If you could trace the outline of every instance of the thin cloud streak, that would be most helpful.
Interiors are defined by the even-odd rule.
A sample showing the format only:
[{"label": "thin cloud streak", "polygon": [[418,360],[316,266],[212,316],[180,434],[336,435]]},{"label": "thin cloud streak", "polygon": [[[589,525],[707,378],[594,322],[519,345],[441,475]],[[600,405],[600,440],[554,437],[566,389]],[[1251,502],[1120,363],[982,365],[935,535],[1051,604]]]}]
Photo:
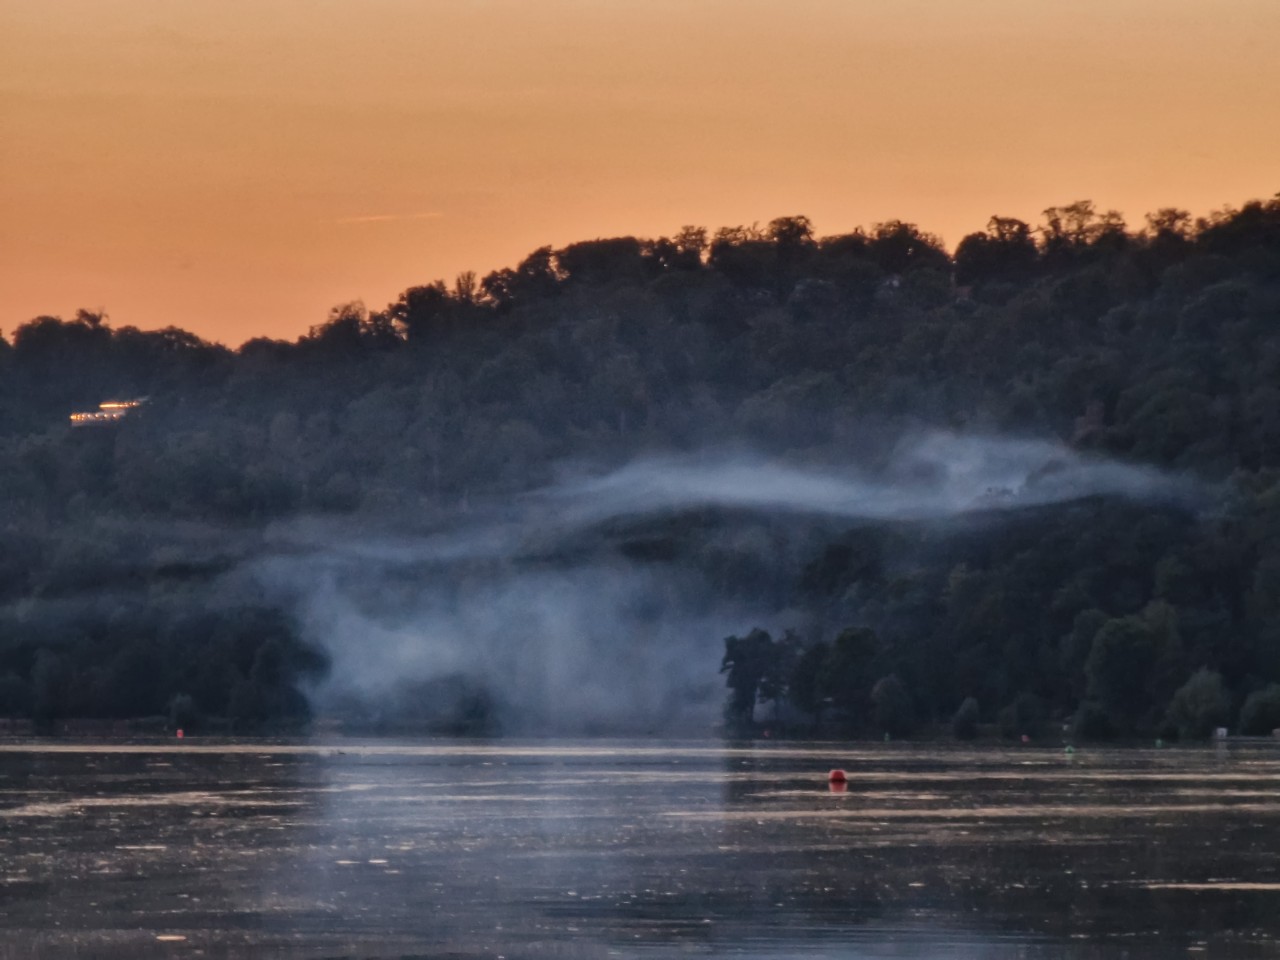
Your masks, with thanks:
[{"label": "thin cloud streak", "polygon": [[345,217],[336,219],[332,222],[339,225],[425,220],[443,219],[444,214],[440,212],[423,212],[421,213],[399,214],[380,214]]}]

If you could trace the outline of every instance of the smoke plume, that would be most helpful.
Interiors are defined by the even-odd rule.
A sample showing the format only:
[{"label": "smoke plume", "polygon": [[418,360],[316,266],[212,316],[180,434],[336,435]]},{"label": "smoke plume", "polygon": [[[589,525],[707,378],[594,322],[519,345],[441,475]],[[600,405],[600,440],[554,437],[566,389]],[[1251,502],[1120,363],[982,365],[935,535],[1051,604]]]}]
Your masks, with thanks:
[{"label": "smoke plume", "polygon": [[[420,535],[378,536],[304,527],[277,533],[278,552],[256,564],[255,575],[267,588],[286,594],[306,634],[332,657],[332,678],[317,692],[321,705],[360,702],[372,711],[419,708],[426,717],[463,691],[480,692],[508,732],[558,731],[705,729],[716,714],[722,694],[718,672],[723,637],[758,624],[777,625],[788,613],[773,600],[727,602],[693,565],[632,559],[618,551],[609,531],[620,523],[636,528],[707,508],[758,517],[816,517],[845,523],[931,522],[968,514],[1005,512],[1100,496],[1184,502],[1195,496],[1195,486],[1148,468],[1084,457],[1057,443],[932,433],[904,441],[876,465],[805,467],[748,456],[649,457],[594,476],[582,472],[508,503],[467,512]],[[405,703],[406,696],[441,703]]]}]

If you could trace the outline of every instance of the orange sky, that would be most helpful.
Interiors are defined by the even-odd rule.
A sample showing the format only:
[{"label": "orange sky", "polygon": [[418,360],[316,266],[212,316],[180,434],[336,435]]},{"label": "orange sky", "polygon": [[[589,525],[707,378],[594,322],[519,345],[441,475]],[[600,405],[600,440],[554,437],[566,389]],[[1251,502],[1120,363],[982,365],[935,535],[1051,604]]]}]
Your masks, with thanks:
[{"label": "orange sky", "polygon": [[179,326],[233,345],[255,334],[294,338],[338,303],[358,299],[379,308],[409,285],[512,264],[537,245],[619,234],[659,235],[691,222],[712,228],[803,213],[825,234],[896,216],[915,221],[953,243],[997,212],[1034,221],[1044,206],[1085,198],[1122,210],[1137,224],[1145,211],[1174,204],[1199,212],[1280,191],[1280,1],[1264,0],[538,0],[0,0],[0,330],[44,313],[70,316],[77,307],[106,308],[114,325]]}]

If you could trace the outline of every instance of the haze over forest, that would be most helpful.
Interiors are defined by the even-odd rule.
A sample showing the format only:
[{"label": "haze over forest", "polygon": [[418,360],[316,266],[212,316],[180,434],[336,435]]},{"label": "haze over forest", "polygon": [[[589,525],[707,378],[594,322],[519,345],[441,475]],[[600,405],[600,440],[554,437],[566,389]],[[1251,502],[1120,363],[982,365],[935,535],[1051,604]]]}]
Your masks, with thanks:
[{"label": "haze over forest", "polygon": [[[780,217],[763,228],[684,229],[672,237],[599,239],[534,251],[512,268],[411,287],[383,310],[340,304],[295,343],[257,338],[232,351],[175,328],[145,332],[95,313],[31,319],[0,341],[0,718],[160,718],[192,729],[249,731],[302,725],[318,711],[357,729],[704,732],[718,720],[747,733],[763,725],[879,736],[990,724],[1036,735],[1063,721],[1087,735],[1203,734],[1219,723],[1259,733],[1280,724],[1280,196],[1199,219],[1165,208],[1134,227],[1086,202],[1051,208],[1037,225],[996,216],[949,255],[935,237],[897,220],[839,236],[816,237],[804,216]],[[108,422],[73,427],[69,415],[144,396],[147,402]]]}]

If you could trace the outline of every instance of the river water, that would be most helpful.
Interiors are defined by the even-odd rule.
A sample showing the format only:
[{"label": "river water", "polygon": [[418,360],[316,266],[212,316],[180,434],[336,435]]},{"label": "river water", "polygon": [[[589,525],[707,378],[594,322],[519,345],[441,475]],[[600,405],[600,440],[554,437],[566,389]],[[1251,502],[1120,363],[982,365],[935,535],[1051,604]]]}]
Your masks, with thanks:
[{"label": "river water", "polygon": [[[456,741],[294,743],[187,742],[76,745],[61,742],[0,744],[0,959],[15,958],[465,958],[494,957],[987,958],[1255,957],[1280,955],[1280,744],[1166,749],[1011,749],[818,743],[790,744]],[[848,770],[848,790],[834,793],[826,780],[832,766]]]}]

